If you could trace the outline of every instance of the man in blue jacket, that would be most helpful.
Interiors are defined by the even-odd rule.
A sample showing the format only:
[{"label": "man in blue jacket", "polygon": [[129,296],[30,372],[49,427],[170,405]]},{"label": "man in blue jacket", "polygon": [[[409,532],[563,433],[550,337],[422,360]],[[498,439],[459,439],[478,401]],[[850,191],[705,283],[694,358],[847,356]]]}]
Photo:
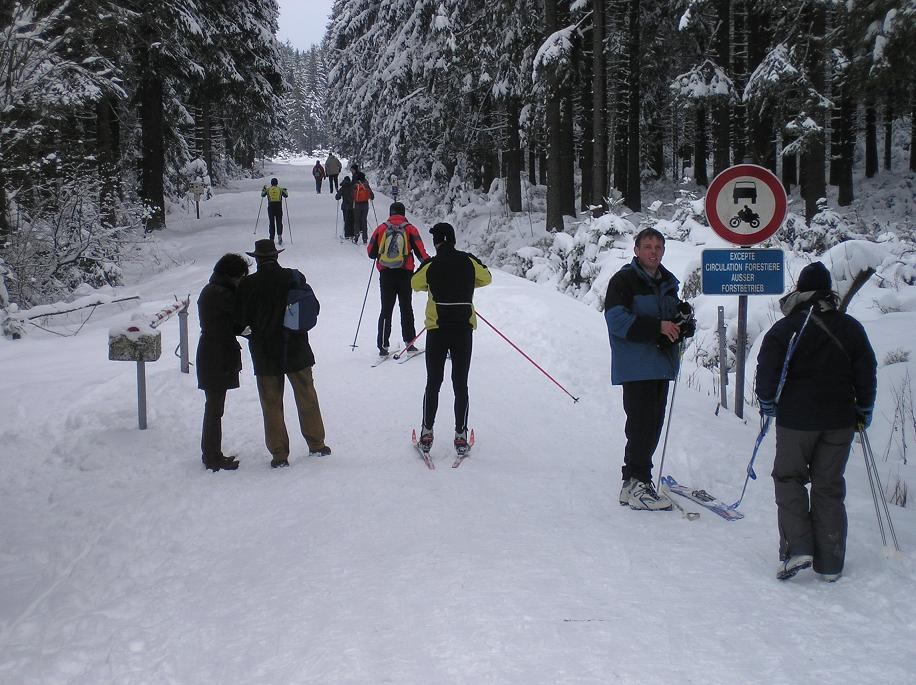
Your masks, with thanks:
[{"label": "man in blue jacket", "polygon": [[624,410],[627,416],[625,430],[627,440],[622,471],[623,484],[619,497],[619,503],[640,510],[667,510],[672,508],[672,501],[662,493],[657,493],[652,482],[652,456],[657,446],[664,421],[669,381],[677,377],[679,363],[678,344],[682,335],[681,327],[673,321],[679,319],[679,307],[683,306],[677,295],[679,282],[661,263],[665,248],[665,237],[654,228],[645,228],[636,235],[634,250],[635,257],[610,279],[605,299],[605,313],[612,355],[612,384],[622,386]]}]

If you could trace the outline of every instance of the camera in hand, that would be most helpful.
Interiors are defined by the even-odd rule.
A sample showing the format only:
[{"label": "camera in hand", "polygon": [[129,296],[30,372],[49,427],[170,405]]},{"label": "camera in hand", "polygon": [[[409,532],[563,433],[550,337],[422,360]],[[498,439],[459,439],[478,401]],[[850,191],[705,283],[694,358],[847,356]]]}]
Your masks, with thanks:
[{"label": "camera in hand", "polygon": [[656,345],[660,349],[665,349],[678,344],[684,340],[694,335],[696,330],[696,323],[691,305],[686,302],[681,302],[678,306],[676,315],[672,318],[672,322],[680,327],[680,333],[676,341],[672,342],[667,336],[660,335]]}]

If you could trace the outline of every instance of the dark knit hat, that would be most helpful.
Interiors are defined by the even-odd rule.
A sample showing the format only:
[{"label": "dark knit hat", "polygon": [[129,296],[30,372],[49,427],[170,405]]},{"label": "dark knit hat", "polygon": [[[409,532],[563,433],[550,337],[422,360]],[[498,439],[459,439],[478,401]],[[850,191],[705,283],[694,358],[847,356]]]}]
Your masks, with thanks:
[{"label": "dark knit hat", "polygon": [[390,205],[389,214],[391,216],[397,215],[406,216],[406,209],[403,203],[399,201],[395,201]]},{"label": "dark knit hat", "polygon": [[254,252],[246,252],[247,255],[258,258],[275,257],[284,250],[277,250],[277,249],[273,241],[269,239],[261,239],[256,241]]},{"label": "dark knit hat", "polygon": [[830,273],[822,262],[818,261],[810,264],[801,271],[798,278],[796,290],[804,292],[826,290],[831,290],[831,278]]},{"label": "dark knit hat", "polygon": [[445,242],[454,245],[456,241],[455,232],[453,227],[451,224],[444,222],[440,222],[433,226],[430,231],[434,239],[434,243]]}]

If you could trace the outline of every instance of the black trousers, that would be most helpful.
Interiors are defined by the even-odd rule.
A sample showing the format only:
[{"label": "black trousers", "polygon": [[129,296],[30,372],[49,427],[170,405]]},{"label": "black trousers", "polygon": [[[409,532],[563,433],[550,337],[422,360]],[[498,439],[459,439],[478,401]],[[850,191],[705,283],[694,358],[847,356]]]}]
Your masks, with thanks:
[{"label": "black trousers", "polygon": [[316,186],[316,190],[320,195],[322,186],[323,178],[315,178]]},{"label": "black trousers", "polygon": [[379,274],[381,302],[381,310],[378,322],[377,347],[389,349],[389,344],[395,301],[399,303],[402,339],[406,343],[412,341],[416,336],[414,315],[412,308],[412,291],[410,283],[412,272],[406,269],[382,269]]},{"label": "black trousers", "polygon": [[269,223],[269,238],[274,241],[275,235],[283,236],[283,216],[282,201],[280,202],[268,202],[267,212]]},{"label": "black trousers", "polygon": [[344,237],[353,239],[354,234],[354,219],[352,206],[348,206],[345,202],[342,206],[343,221]]},{"label": "black trousers", "polygon": [[664,422],[669,380],[643,380],[623,383],[623,404],[626,415],[625,433],[627,440],[622,471],[623,480],[634,478],[643,482],[650,482],[652,478],[652,457],[658,443]]},{"label": "black trousers", "polygon": [[451,355],[451,377],[454,395],[455,432],[460,433],[467,429],[468,410],[469,402],[468,377],[472,354],[473,330],[468,326],[433,329],[427,332],[426,357],[427,381],[423,401],[423,426],[433,428],[438,407],[439,391],[444,378],[444,367],[447,356]]},{"label": "black trousers", "polygon": [[222,455],[221,446],[222,431],[221,426],[227,390],[205,390],[205,404],[201,440],[201,452],[204,459],[216,458]]},{"label": "black trousers", "polygon": [[[790,429],[776,425],[776,454],[772,475],[774,482],[780,540],[780,558],[785,559],[792,555],[809,554],[814,556],[814,570],[819,573],[832,574],[842,572],[844,564],[847,530],[847,520],[844,500],[846,492],[844,473],[855,431],[853,427],[832,430],[808,431]],[[810,500],[806,485],[810,482]]]},{"label": "black trousers", "polygon": [[329,192],[337,192],[339,189],[338,178],[339,174],[327,175],[329,186]]},{"label": "black trousers", "polygon": [[369,202],[361,202],[359,203],[354,203],[353,213],[354,219],[354,237],[361,234],[364,245],[368,239],[368,220]]}]

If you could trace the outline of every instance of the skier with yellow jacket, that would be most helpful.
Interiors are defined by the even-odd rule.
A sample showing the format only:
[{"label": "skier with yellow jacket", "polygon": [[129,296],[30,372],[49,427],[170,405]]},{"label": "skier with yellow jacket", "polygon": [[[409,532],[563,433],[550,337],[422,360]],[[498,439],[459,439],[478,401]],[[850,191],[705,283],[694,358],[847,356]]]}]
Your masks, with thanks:
[{"label": "skier with yellow jacket", "polygon": [[283,199],[288,197],[287,188],[278,186],[278,178],[272,178],[269,186],[262,187],[261,197],[267,197],[268,201],[267,211],[269,222],[269,237],[272,242],[275,238],[275,233],[278,239],[279,245],[283,245]]},{"label": "skier with yellow jacket", "polygon": [[428,291],[425,324],[428,332],[426,350],[427,381],[423,401],[423,415],[420,442],[421,449],[428,452],[433,442],[433,426],[437,412],[439,390],[444,377],[444,368],[447,355],[451,356],[451,374],[454,393],[455,433],[454,445],[459,455],[467,452],[468,388],[467,382],[471,359],[473,334],[477,321],[472,300],[475,288],[486,286],[493,280],[486,266],[474,255],[456,250],[455,230],[449,223],[438,223],[430,229],[437,255],[422,264],[412,277],[410,286],[416,291]]}]

